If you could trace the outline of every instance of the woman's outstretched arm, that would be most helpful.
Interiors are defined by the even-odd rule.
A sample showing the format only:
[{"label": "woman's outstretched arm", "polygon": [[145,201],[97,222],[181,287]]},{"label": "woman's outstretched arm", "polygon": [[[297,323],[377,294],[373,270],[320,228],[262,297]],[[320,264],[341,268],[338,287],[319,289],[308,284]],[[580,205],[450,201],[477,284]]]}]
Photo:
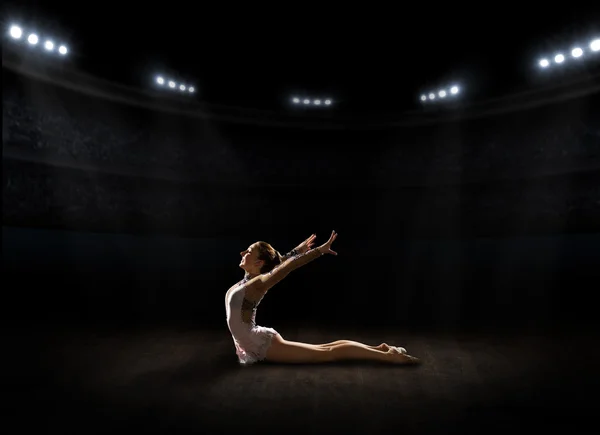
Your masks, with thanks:
[{"label": "woman's outstretched arm", "polygon": [[259,276],[259,282],[261,283],[262,291],[265,292],[283,279],[292,271],[312,261],[326,253],[336,255],[338,254],[330,249],[332,243],[338,237],[334,230],[329,240],[324,244],[303,254],[290,258],[279,265],[270,272]]},{"label": "woman's outstretched arm", "polygon": [[274,268],[272,271],[259,276],[260,282],[262,282],[263,291],[268,290],[283,279],[292,271],[314,260],[322,255],[321,251],[317,248],[309,251],[304,254],[293,256]]}]

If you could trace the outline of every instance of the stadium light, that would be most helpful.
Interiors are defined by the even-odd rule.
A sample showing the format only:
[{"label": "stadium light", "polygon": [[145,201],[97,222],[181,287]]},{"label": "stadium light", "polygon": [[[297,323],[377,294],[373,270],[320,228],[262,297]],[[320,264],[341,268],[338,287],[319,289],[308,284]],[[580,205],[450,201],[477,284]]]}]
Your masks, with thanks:
[{"label": "stadium light", "polygon": [[312,100],[309,98],[301,98],[297,96],[295,96],[291,98],[291,100],[294,105],[298,105],[302,104],[305,106],[314,106],[321,107],[322,105],[329,106],[332,104],[332,100],[329,98],[324,99],[320,98],[316,98]]},{"label": "stadium light", "polygon": [[431,90],[426,93],[420,94],[419,98],[422,103],[430,102],[438,99],[445,100],[452,97],[456,96],[460,92],[460,88],[456,85],[453,85],[448,88],[443,88],[435,91]]},{"label": "stadium light", "polygon": [[23,33],[22,29],[18,26],[14,25],[13,24],[10,28],[9,32],[10,36],[14,39],[19,39],[21,38]]},{"label": "stadium light", "polygon": [[577,47],[571,51],[571,55],[575,58],[578,58],[582,56],[583,55],[583,51],[581,48]]},{"label": "stadium light", "polygon": [[[587,48],[583,47],[579,45],[577,45],[570,50],[570,58],[576,59],[585,58]],[[564,63],[568,60],[566,56],[562,52],[558,52],[551,58],[555,64],[559,65]],[[595,39],[590,42],[589,47],[589,52],[596,52],[600,51],[600,39]],[[543,58],[537,62],[541,68],[547,68],[551,65],[551,61],[547,58]]]},{"label": "stadium light", "polygon": [[178,83],[172,79],[166,79],[161,75],[157,75],[154,80],[156,84],[160,87],[171,90],[178,90],[182,92],[191,93],[195,92],[194,86],[189,86],[183,83]]},{"label": "stadium light", "polygon": [[[21,40],[25,32],[23,28],[18,25],[14,24],[9,27],[8,33],[13,40],[17,43]],[[39,43],[42,38],[35,32],[29,32],[26,40],[29,46],[34,47],[38,46]],[[45,42],[42,46],[45,52],[50,53],[54,52],[56,45],[51,38],[44,37]],[[69,49],[64,45],[60,45],[58,49],[58,53],[63,56],[67,54]]]}]

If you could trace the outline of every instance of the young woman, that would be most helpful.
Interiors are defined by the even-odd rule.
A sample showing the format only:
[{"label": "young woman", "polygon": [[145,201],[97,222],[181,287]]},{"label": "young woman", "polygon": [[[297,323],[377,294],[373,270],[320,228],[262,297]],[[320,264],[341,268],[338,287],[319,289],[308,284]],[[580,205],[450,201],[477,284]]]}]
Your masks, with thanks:
[{"label": "young woman", "polygon": [[368,360],[399,364],[412,364],[419,363],[418,359],[407,354],[405,348],[390,346],[384,343],[377,346],[371,346],[354,341],[342,340],[324,344],[310,344],[285,340],[275,329],[256,325],[255,320],[257,307],[267,291],[287,276],[292,271],[326,254],[337,255],[330,247],[337,237],[337,233],[333,231],[328,241],[319,247],[312,249],[316,235],[311,236],[284,257],[268,243],[260,241],[253,244],[239,254],[243,257],[239,265],[245,272],[245,277],[227,291],[225,300],[228,326],[233,338],[239,362],[245,365],[264,360],[279,363],[321,363],[346,360]]}]

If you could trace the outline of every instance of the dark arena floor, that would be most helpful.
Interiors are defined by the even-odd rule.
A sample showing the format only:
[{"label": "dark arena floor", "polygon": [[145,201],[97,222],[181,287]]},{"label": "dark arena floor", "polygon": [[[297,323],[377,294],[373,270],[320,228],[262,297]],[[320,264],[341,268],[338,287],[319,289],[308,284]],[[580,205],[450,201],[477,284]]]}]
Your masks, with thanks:
[{"label": "dark arena floor", "polygon": [[488,334],[421,334],[390,330],[338,331],[334,335],[316,330],[281,331],[286,339],[316,343],[345,338],[376,344],[383,342],[405,346],[410,353],[422,359],[423,365],[413,367],[357,363],[318,365],[275,365],[261,363],[248,367],[238,366],[231,338],[226,331],[206,331],[180,328],[133,331],[51,330],[13,334],[10,402],[17,405],[21,429],[32,427],[71,433],[105,433],[117,429],[138,429],[144,433],[473,433],[524,433],[561,430],[568,434],[597,433],[594,418],[598,408],[597,400],[599,356],[597,335],[563,334],[559,336]]}]

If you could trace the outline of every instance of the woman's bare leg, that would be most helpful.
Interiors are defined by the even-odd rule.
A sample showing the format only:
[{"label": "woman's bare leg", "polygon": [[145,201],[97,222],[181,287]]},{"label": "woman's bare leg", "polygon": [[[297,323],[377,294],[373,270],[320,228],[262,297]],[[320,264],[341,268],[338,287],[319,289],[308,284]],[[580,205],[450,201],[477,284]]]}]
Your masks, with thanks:
[{"label": "woman's bare leg", "polygon": [[390,346],[385,343],[381,343],[381,344],[377,346],[373,346],[362,343],[356,341],[348,340],[338,340],[333,342],[321,344],[317,344],[317,346],[324,347],[329,347],[338,345],[343,344],[351,344],[363,346],[368,348],[386,352],[390,349]]},{"label": "woman's bare leg", "polygon": [[346,343],[339,344],[328,347],[284,340],[281,336],[278,335],[273,338],[266,357],[268,361],[284,363],[321,363],[337,361],[358,360],[366,360],[390,363],[417,363],[418,359],[390,350],[386,352],[369,348],[362,344]]}]

